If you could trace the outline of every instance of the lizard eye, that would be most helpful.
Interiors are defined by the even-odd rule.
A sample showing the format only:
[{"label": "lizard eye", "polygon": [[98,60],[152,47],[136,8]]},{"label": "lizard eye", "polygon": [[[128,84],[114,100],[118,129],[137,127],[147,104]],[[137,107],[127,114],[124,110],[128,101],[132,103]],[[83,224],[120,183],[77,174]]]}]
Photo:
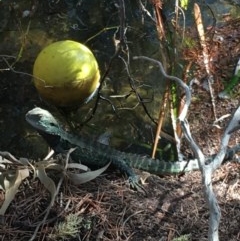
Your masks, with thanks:
[{"label": "lizard eye", "polygon": [[55,127],[57,125],[53,122],[48,123],[51,125],[49,126]]}]

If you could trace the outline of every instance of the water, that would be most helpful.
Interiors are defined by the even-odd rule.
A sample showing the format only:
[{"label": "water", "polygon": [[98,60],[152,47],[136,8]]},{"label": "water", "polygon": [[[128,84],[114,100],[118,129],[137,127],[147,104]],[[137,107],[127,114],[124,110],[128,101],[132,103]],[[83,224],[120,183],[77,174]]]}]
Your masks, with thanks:
[{"label": "water", "polygon": [[[119,27],[118,3],[114,1],[40,1],[38,5],[23,0],[19,0],[17,4],[12,1],[0,1],[0,8],[2,19],[0,23],[0,55],[18,56],[19,60],[14,66],[14,70],[5,70],[16,61],[12,58],[0,58],[1,73],[0,71],[0,150],[6,150],[18,155],[36,157],[43,156],[47,150],[47,146],[42,144],[42,139],[25,123],[24,116],[27,111],[35,106],[47,107],[39,98],[33,85],[31,77],[14,71],[31,74],[34,61],[37,55],[43,47],[56,40],[70,39],[85,43],[94,53],[98,61],[102,75],[106,72],[116,49],[116,44],[119,39]],[[104,82],[101,94],[105,99],[99,101],[97,110],[93,118],[82,128],[82,124],[91,114],[96,98],[67,117],[79,132],[96,138],[106,131],[112,132],[111,144],[123,148],[127,147],[126,143],[135,143],[148,148],[143,150],[149,153],[154,139],[155,125],[149,118],[139,100],[139,95],[151,117],[157,121],[159,110],[161,106],[161,100],[167,82],[162,77],[157,67],[148,62],[132,60],[132,56],[144,55],[159,60],[173,50],[175,46],[168,46],[168,49],[161,49],[157,35],[155,23],[140,11],[138,1],[125,0],[126,10],[126,38],[127,44],[123,48],[120,55],[114,59],[112,65]],[[239,1],[198,1],[203,12],[205,25],[213,24],[213,16],[205,2],[210,6],[218,23],[222,22],[227,14],[235,16],[239,14]],[[164,9],[168,22],[172,21],[174,9],[171,2]],[[192,6],[191,4],[186,12],[186,26],[193,25]],[[165,118],[165,130],[171,132],[169,118]],[[149,3],[146,7],[151,15],[155,14]],[[172,63],[165,63],[166,68]],[[163,147],[167,142],[163,139]],[[137,90],[138,96],[133,92]]]}]

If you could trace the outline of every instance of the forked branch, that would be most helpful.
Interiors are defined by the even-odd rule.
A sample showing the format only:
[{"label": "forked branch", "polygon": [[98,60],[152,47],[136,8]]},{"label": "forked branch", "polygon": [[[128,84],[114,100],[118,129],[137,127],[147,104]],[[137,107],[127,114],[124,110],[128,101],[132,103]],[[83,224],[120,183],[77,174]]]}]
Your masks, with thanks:
[{"label": "forked branch", "polygon": [[183,110],[179,116],[178,119],[180,122],[182,130],[188,142],[191,149],[194,153],[198,161],[198,162],[202,176],[202,183],[204,191],[205,197],[209,210],[210,214],[209,220],[209,224],[208,241],[219,241],[219,225],[220,221],[221,213],[216,197],[213,191],[211,178],[213,173],[222,163],[226,154],[227,150],[228,143],[232,133],[240,128],[240,107],[238,107],[228,125],[225,131],[221,140],[221,144],[220,149],[217,155],[209,162],[211,163],[206,163],[205,157],[203,153],[191,135],[190,129],[186,117],[191,100],[191,92],[188,86],[179,78],[172,76],[167,75],[160,61],[155,60],[144,56],[138,56],[133,59],[139,59],[146,60],[158,65],[161,73],[164,77],[174,81],[184,89],[186,98],[186,101],[184,105]]}]

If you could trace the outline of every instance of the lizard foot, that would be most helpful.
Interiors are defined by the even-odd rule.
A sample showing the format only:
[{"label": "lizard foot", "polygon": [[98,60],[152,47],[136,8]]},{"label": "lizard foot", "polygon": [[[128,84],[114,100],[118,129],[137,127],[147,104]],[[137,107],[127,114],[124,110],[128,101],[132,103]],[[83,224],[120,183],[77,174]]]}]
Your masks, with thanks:
[{"label": "lizard foot", "polygon": [[139,176],[133,176],[135,177],[130,177],[129,176],[128,181],[130,185],[130,188],[139,192],[144,192],[142,193],[147,194],[147,191],[146,190],[141,183],[141,178],[140,180]]}]

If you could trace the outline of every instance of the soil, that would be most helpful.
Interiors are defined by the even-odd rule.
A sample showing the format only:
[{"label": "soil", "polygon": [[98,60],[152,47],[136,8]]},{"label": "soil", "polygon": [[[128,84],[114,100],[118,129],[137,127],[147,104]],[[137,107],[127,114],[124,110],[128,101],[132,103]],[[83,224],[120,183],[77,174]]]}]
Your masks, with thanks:
[{"label": "soil", "polygon": [[[67,182],[63,184],[48,217],[43,226],[38,232],[35,240],[62,240],[57,238],[57,224],[64,222],[70,214],[75,214],[81,220],[74,239],[67,235],[65,240],[157,240],[173,240],[177,237],[185,235],[189,238],[181,240],[207,240],[208,224],[209,213],[203,195],[201,183],[201,176],[199,172],[192,172],[179,177],[175,176],[161,177],[150,175],[144,187],[147,191],[147,195],[131,190],[122,177],[114,173],[107,173],[88,183],[77,187]],[[50,195],[38,180],[21,186],[18,193],[12,202],[5,216],[0,233],[2,240],[29,240],[38,224],[43,218],[42,214],[49,205]],[[217,170],[213,176],[214,190],[217,196],[222,214],[220,230],[220,240],[229,240],[233,241],[240,240],[239,221],[239,201],[240,197],[239,186],[239,178],[240,164],[234,163],[227,163]],[[50,239],[49,234],[55,234],[54,238]],[[139,175],[143,173],[138,170]]]}]

